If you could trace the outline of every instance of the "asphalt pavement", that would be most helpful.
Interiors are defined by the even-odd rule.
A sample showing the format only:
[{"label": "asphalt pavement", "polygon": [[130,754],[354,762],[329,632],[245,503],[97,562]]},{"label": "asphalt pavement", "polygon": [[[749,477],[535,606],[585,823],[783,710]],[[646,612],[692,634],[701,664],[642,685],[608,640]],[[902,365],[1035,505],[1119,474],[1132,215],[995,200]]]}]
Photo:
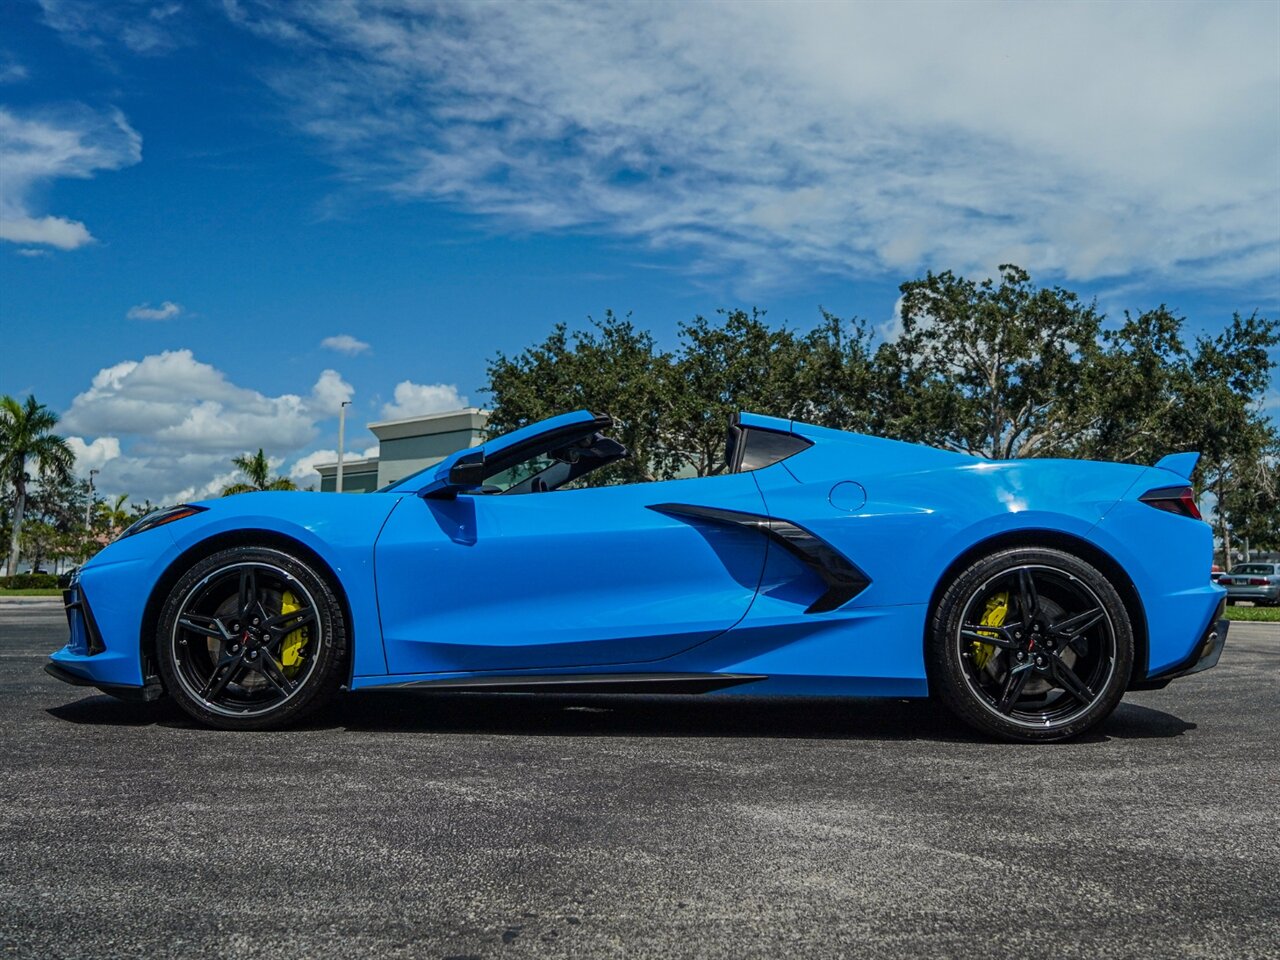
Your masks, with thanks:
[{"label": "asphalt pavement", "polygon": [[1159,691],[1130,694],[1098,736],[1049,747],[995,744],[969,734],[930,703],[381,693],[346,696],[304,729],[240,735],[199,729],[169,704],[133,705],[57,682],[40,671],[45,657],[66,639],[59,605],[0,604],[0,949],[5,957],[877,957],[1274,957],[1280,954],[1280,625],[1234,624],[1220,666]]}]

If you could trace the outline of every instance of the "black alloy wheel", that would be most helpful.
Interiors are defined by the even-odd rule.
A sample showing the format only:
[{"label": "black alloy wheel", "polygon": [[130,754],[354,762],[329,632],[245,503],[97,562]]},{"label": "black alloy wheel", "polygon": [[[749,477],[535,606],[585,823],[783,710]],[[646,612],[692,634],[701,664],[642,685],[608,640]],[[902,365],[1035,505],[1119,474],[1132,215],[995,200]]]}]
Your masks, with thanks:
[{"label": "black alloy wheel", "polygon": [[176,583],[163,609],[157,641],[161,674],[167,690],[192,717],[208,725],[230,729],[260,729],[292,723],[321,705],[338,686],[346,653],[346,629],[340,604],[327,582],[303,560],[274,549],[237,547],[225,550],[199,561]]},{"label": "black alloy wheel", "polygon": [[1129,615],[1115,587],[1096,568],[1070,553],[1046,548],[1020,548],[1003,551],[977,561],[955,579],[942,598],[932,619],[927,652],[930,680],[946,705],[965,722],[984,732],[1016,741],[1053,741],[1078,736],[1110,715],[1122,697],[1132,671],[1134,643]]}]

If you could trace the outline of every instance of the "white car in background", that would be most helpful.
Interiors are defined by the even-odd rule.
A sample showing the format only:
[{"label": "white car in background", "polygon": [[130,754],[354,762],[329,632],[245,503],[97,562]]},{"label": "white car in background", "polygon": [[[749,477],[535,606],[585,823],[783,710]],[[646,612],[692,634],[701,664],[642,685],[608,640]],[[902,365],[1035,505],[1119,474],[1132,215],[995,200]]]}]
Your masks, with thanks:
[{"label": "white car in background", "polygon": [[1226,574],[1218,574],[1217,583],[1227,589],[1227,602],[1231,604],[1243,601],[1250,601],[1258,605],[1274,605],[1280,602],[1280,564],[1265,562],[1251,562],[1234,565]]}]

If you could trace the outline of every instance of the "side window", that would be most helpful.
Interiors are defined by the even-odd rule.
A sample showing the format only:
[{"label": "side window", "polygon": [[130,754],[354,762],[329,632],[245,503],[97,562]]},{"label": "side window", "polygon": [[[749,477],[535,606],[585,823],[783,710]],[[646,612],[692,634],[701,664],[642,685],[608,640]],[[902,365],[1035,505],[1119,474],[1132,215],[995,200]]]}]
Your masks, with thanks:
[{"label": "side window", "polygon": [[484,494],[507,494],[514,495],[552,492],[573,484],[602,467],[629,456],[627,449],[616,441],[597,432],[591,435],[551,450],[534,454],[521,461],[490,474],[478,492]]},{"label": "side window", "polygon": [[540,454],[486,478],[484,482],[485,492],[492,493],[505,492],[516,486],[545,471],[558,462],[548,453]]},{"label": "side window", "polygon": [[805,439],[794,435],[756,428],[745,428],[737,445],[739,461],[734,467],[734,472],[749,472],[769,466],[807,449],[812,443]]}]

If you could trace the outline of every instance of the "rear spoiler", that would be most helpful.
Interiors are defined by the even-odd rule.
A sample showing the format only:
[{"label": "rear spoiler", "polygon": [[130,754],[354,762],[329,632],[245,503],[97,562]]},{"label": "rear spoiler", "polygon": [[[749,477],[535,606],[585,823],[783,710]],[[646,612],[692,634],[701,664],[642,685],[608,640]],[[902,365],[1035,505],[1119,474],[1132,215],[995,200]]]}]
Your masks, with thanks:
[{"label": "rear spoiler", "polygon": [[1200,452],[1181,452],[1167,455],[1159,460],[1154,467],[1167,470],[1189,480],[1200,458]]}]

